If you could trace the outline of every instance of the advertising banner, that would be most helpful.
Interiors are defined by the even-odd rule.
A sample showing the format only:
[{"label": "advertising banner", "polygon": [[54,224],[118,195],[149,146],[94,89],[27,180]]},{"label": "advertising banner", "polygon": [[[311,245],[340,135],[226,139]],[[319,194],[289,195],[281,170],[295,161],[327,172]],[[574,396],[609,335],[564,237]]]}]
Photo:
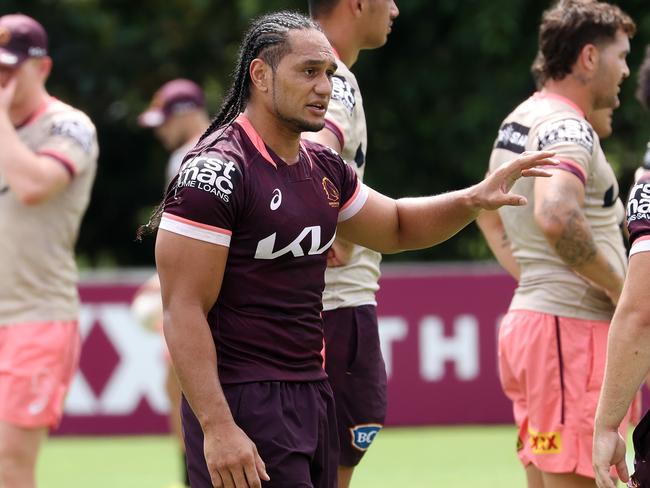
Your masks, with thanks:
[{"label": "advertising banner", "polygon": [[[505,313],[514,287],[514,281],[493,267],[439,266],[414,265],[406,267],[385,267],[377,299],[381,342],[389,379],[389,389],[387,425],[415,425],[513,422],[510,406],[500,389],[497,372],[496,341],[499,318]],[[169,406],[164,389],[167,361],[160,334],[143,329],[130,313],[129,305],[140,281],[116,275],[115,279],[97,281],[89,278],[81,282],[80,291],[83,305],[80,320],[82,347],[80,366],[65,404],[65,415],[57,434],[123,434],[164,432],[168,430],[166,417]]]}]

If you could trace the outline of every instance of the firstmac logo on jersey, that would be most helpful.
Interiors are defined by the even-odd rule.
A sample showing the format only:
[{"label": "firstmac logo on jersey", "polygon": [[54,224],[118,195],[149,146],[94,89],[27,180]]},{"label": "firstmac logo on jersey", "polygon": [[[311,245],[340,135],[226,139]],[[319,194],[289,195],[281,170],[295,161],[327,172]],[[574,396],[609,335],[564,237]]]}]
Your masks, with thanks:
[{"label": "firstmac logo on jersey", "polygon": [[594,138],[593,129],[586,121],[578,119],[565,119],[548,123],[542,126],[538,134],[538,150],[543,150],[548,147],[560,143],[570,143],[577,144],[585,148],[591,155],[594,145]]},{"label": "firstmac logo on jersey", "polygon": [[177,184],[177,188],[189,187],[198,189],[212,194],[216,196],[226,203],[230,202],[230,197],[239,178],[239,173],[234,162],[229,161],[227,162],[216,157],[197,156],[183,164],[179,172]]},{"label": "firstmac logo on jersey", "polygon": [[336,75],[332,77],[332,90],[331,99],[334,100],[340,101],[351,114],[356,104],[355,90],[345,78]]},{"label": "firstmac logo on jersey", "polygon": [[628,224],[634,221],[643,220],[650,220],[650,182],[639,182],[634,185],[630,193],[627,208],[627,218]]}]

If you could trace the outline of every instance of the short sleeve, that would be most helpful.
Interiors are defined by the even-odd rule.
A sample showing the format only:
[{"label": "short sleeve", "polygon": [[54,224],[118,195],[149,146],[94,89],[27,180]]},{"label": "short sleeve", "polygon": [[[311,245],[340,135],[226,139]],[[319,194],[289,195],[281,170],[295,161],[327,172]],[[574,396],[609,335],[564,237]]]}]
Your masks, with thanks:
[{"label": "short sleeve", "polygon": [[341,148],[345,147],[345,134],[349,134],[352,129],[353,123],[353,112],[356,105],[356,90],[348,80],[342,75],[337,74],[332,77],[332,93],[325,120],[326,127],[333,132],[339,141]]},{"label": "short sleeve", "polygon": [[644,175],[632,188],[627,206],[627,223],[630,235],[630,241],[631,247],[630,252],[630,256],[639,252],[643,252],[650,251],[650,175]]},{"label": "short sleeve", "polygon": [[366,202],[369,194],[369,190],[367,186],[361,182],[353,168],[341,159],[340,161],[343,166],[342,170],[341,191],[341,206],[339,211],[338,222],[342,222],[351,218],[359,212]]},{"label": "short sleeve", "polygon": [[95,127],[85,114],[75,110],[71,110],[55,114],[46,126],[47,136],[44,141],[36,150],[37,154],[50,157],[60,162],[73,177],[84,172],[95,165],[98,157],[98,147],[96,131]]},{"label": "short sleeve", "polygon": [[560,163],[556,168],[570,172],[580,179],[582,183],[586,184],[589,169],[589,165],[594,153],[594,146],[596,142],[594,132],[590,124],[583,119],[577,118],[564,118],[543,123],[537,131],[537,150],[554,152]]},{"label": "short sleeve", "polygon": [[159,228],[195,239],[223,246],[229,247],[238,212],[243,202],[243,179],[239,164],[220,154],[214,153],[207,153],[188,157],[181,167],[177,176],[171,183],[166,196],[163,213]]}]

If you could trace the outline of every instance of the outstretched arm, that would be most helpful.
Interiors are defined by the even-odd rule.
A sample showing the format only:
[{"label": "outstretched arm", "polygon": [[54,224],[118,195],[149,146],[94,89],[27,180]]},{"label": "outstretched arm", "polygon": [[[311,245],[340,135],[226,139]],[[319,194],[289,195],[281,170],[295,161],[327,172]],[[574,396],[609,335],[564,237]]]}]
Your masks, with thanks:
[{"label": "outstretched arm", "polygon": [[165,337],[182,390],[201,425],[205,438],[204,449],[207,465],[215,487],[234,486],[261,487],[260,479],[268,480],[264,465],[253,443],[235,423],[221,387],[217,371],[217,354],[206,317],[219,295],[229,248],[197,240],[159,229],[156,244],[156,262],[161,285],[164,315],[163,320]]},{"label": "outstretched arm", "polygon": [[550,158],[553,154],[548,152],[523,153],[523,155],[502,166],[477,185],[461,190],[430,197],[406,198],[395,200],[371,190],[365,205],[355,216],[339,224],[339,235],[348,240],[383,253],[393,253],[411,249],[419,249],[435,245],[448,239],[477,217],[481,210],[493,210],[505,205],[524,205],[528,202],[524,197],[508,193],[515,181],[521,176],[550,176],[548,172],[537,167],[557,164]]}]

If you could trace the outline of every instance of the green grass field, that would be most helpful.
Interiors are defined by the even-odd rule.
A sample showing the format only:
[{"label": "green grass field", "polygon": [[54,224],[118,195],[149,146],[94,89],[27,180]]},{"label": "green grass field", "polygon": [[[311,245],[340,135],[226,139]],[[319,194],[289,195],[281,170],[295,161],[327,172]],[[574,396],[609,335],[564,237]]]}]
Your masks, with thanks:
[{"label": "green grass field", "polygon": [[[400,487],[416,488],[480,486],[484,488],[525,487],[523,471],[517,461],[514,450],[516,431],[513,426],[477,427],[388,428],[382,431],[354,475],[353,488]],[[165,488],[177,480],[179,463],[173,442],[170,437],[128,437],[96,438],[51,438],[45,443],[38,470],[39,488]]]}]

